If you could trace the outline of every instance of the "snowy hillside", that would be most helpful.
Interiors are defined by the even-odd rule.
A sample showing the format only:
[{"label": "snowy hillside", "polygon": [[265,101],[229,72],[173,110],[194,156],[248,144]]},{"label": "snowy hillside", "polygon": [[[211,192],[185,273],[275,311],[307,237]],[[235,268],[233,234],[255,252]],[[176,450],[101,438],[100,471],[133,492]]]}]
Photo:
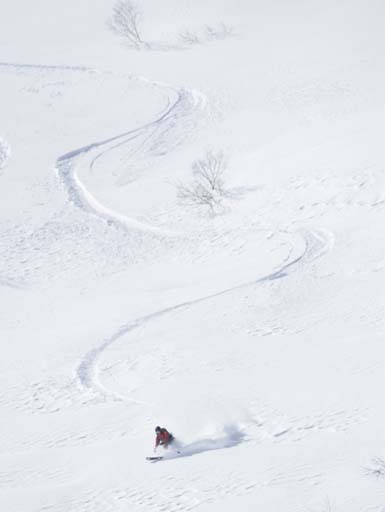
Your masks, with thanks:
[{"label": "snowy hillside", "polygon": [[[122,29],[115,0],[3,0],[0,29],[0,510],[6,512],[249,512],[383,512],[385,508],[385,414],[383,409],[385,317],[385,64],[384,3],[380,1],[224,0],[142,0],[135,4],[127,0],[129,33]],[[159,462],[152,463],[156,424],[170,429],[177,441]]]}]

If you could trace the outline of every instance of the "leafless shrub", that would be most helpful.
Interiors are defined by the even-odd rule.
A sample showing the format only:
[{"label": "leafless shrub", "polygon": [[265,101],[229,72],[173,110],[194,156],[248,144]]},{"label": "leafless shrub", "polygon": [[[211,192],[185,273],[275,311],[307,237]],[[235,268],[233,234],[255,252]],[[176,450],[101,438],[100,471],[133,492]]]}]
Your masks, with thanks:
[{"label": "leafless shrub", "polygon": [[196,45],[201,43],[201,40],[198,34],[190,30],[186,29],[179,34],[179,38],[182,43],[190,45]]},{"label": "leafless shrub", "polygon": [[132,0],[117,0],[113,8],[113,12],[108,24],[112,31],[118,35],[125,38],[131,48],[140,49],[148,46],[141,38],[139,30],[139,25],[142,18],[142,12],[138,4]]},{"label": "leafless shrub", "polygon": [[377,478],[384,478],[385,476],[385,461],[383,458],[379,457],[374,457],[371,462],[373,463],[370,467],[366,467],[364,468],[364,472],[369,476],[373,476]]},{"label": "leafless shrub", "polygon": [[223,40],[230,37],[234,37],[234,28],[222,22],[218,25],[207,25],[201,29],[197,31],[193,31],[189,29],[186,29],[179,33],[179,37],[180,41],[184,44],[190,45],[190,46],[213,41],[218,40]]},{"label": "leafless shrub", "polygon": [[224,177],[227,166],[223,151],[215,152],[208,150],[203,158],[194,161],[192,165],[193,181],[189,184],[178,183],[177,190],[178,199],[183,203],[195,206],[205,206],[213,213],[221,207],[223,198],[226,194]]},{"label": "leafless shrub", "polygon": [[222,22],[217,26],[205,25],[205,32],[206,40],[210,41],[217,40],[222,40],[234,36],[234,28]]}]

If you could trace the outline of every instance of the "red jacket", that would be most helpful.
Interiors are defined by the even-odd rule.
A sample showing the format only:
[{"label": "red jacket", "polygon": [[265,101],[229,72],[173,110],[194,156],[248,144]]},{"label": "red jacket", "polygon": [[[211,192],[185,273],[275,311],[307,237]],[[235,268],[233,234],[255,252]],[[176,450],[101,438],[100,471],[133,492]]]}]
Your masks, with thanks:
[{"label": "red jacket", "polygon": [[164,428],[163,427],[159,433],[157,433],[156,438],[155,445],[156,447],[160,445],[167,444],[171,441],[171,436],[169,432]]}]

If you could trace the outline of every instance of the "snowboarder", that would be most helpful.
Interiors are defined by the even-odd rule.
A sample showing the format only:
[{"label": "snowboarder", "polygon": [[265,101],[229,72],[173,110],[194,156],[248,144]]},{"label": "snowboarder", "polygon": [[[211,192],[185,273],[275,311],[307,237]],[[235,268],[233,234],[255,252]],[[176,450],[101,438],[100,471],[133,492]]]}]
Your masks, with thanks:
[{"label": "snowboarder", "polygon": [[165,428],[163,428],[159,426],[158,425],[155,429],[156,436],[155,445],[154,451],[156,451],[158,447],[158,446],[162,446],[163,448],[167,449],[170,444],[174,441],[174,438],[172,434]]}]

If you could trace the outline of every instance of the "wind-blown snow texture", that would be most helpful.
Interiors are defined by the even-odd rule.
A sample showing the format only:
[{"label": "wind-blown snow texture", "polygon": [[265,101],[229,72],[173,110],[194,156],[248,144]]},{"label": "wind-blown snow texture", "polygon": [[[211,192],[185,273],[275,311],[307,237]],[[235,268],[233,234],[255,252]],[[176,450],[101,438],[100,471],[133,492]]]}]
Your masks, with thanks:
[{"label": "wind-blown snow texture", "polygon": [[[6,0],[0,20],[0,412],[0,509],[9,512],[138,512],[317,511],[382,512],[385,507],[385,482],[381,477],[381,457],[385,458],[383,398],[385,237],[384,60],[383,1],[311,2],[142,0],[141,36],[146,43],[140,51],[130,49],[107,28],[114,2],[104,0],[59,2]],[[208,151],[225,153],[228,162],[222,206],[214,211],[189,206],[178,199],[178,184],[192,182],[191,164]],[[146,462],[153,449],[155,425],[168,427],[177,439],[160,464]]]}]

